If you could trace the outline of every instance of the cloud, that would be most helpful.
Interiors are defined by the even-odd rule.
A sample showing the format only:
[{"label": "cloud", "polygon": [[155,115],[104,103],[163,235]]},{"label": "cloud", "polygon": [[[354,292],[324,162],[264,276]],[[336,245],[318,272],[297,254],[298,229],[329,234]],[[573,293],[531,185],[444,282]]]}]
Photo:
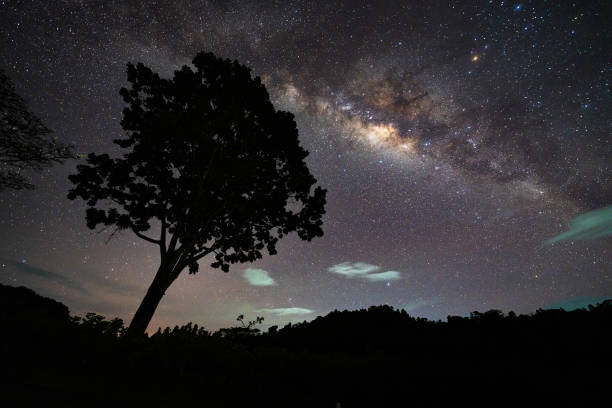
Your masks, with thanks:
[{"label": "cloud", "polygon": [[257,310],[260,312],[274,314],[278,316],[306,315],[314,313],[314,311],[306,308],[296,307],[290,307],[288,308],[268,308]]},{"label": "cloud", "polygon": [[271,286],[276,285],[276,281],[269,276],[268,272],[262,269],[250,268],[245,269],[243,276],[246,280],[250,284],[254,286]]},{"label": "cloud", "polygon": [[98,274],[92,274],[88,279],[95,285],[113,293],[124,295],[134,296],[135,295],[139,296],[140,293],[144,291],[144,288],[134,285],[128,283],[123,280],[117,280],[103,277]]},{"label": "cloud", "polygon": [[19,262],[15,260],[0,258],[0,261],[13,267],[20,273],[38,277],[53,281],[67,287],[81,291],[86,292],[86,289],[81,285],[73,280],[54,272],[34,266],[28,264],[24,261]]},{"label": "cloud", "polygon": [[568,223],[568,230],[546,241],[545,244],[551,244],[562,241],[575,240],[589,240],[612,236],[612,205],[606,207],[591,211],[576,217]]},{"label": "cloud", "polygon": [[409,313],[413,311],[417,310],[430,305],[429,301],[420,299],[417,300],[409,303],[403,306],[402,309]]},{"label": "cloud", "polygon": [[0,258],[0,262],[10,266],[20,273],[48,280],[53,281],[68,288],[74,289],[87,294],[92,291],[99,292],[100,290],[113,292],[118,294],[133,295],[142,291],[141,287],[133,285],[123,281],[118,281],[100,276],[100,273],[92,273],[88,271],[80,271],[79,277],[87,277],[85,284],[52,271],[28,264],[26,261],[18,261],[10,259]]},{"label": "cloud", "polygon": [[384,272],[369,274],[362,277],[366,279],[373,282],[382,281],[386,281],[399,280],[400,278],[400,272],[396,271],[388,271]]},{"label": "cloud", "polygon": [[344,262],[330,267],[329,266],[328,271],[336,274],[343,275],[349,278],[354,278],[354,277],[367,280],[371,282],[379,282],[384,281],[399,280],[401,276],[400,272],[396,271],[374,272],[380,270],[379,266],[361,262],[357,262],[353,263],[349,262]]},{"label": "cloud", "polygon": [[578,309],[586,308],[590,305],[596,305],[608,299],[612,299],[612,296],[608,297],[600,297],[587,296],[583,297],[564,299],[546,306],[542,309],[563,309],[567,311],[570,311]]},{"label": "cloud", "polygon": [[418,298],[413,301],[407,303],[402,306],[402,309],[409,313],[426,307],[430,307],[440,303],[443,299],[442,297],[434,296],[435,297],[423,298]]},{"label": "cloud", "polygon": [[363,276],[369,273],[381,268],[378,266],[360,262],[352,263],[348,262],[344,262],[328,268],[328,271],[334,273],[344,275],[350,278],[358,276]]}]

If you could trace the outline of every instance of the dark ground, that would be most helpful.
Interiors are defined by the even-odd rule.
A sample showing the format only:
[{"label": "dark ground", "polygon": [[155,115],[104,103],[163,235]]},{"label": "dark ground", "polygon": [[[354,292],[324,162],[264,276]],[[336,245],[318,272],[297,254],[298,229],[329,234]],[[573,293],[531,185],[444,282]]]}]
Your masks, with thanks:
[{"label": "dark ground", "polygon": [[334,312],[311,322],[271,329],[263,334],[254,329],[234,328],[211,333],[191,324],[161,331],[150,337],[128,338],[119,318],[109,321],[93,313],[81,318],[71,317],[64,304],[39,296],[29,289],[0,286],[0,306],[2,378],[0,384],[2,406],[90,406],[315,407],[380,407],[475,406],[612,406],[611,379],[612,300],[577,311],[549,310],[518,316],[493,310],[485,313],[473,312],[469,318],[449,317],[446,323],[415,318],[386,306],[375,306],[366,310]]}]

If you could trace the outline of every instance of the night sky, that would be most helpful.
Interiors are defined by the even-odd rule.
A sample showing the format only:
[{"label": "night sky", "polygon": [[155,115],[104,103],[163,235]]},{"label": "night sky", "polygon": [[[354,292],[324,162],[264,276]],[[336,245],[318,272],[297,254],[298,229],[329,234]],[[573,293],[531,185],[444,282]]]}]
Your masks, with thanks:
[{"label": "night sky", "polygon": [[[0,1],[0,64],[36,113],[61,141],[73,143],[79,153],[118,152],[111,140],[124,134],[119,124],[124,106],[118,90],[127,83],[125,63],[141,61],[166,76],[190,61],[197,52],[206,51],[247,64],[266,83],[275,107],[294,112],[311,171],[329,194],[323,237],[305,243],[293,235],[281,241],[277,254],[255,263],[234,265],[226,275],[202,260],[198,275],[183,273],[167,292],[148,330],[192,321],[212,329],[233,324],[237,315],[264,316],[266,325],[311,319],[335,309],[354,309],[382,303],[405,309],[413,315],[437,319],[495,308],[527,313],[541,307],[578,305],[612,297],[612,207],[575,219],[573,227],[588,231],[555,239],[576,216],[612,205],[612,103],[610,83],[612,76],[612,3],[605,1],[514,2],[510,1],[326,1],[312,2],[154,1],[4,1]],[[26,286],[65,303],[76,315],[90,311],[130,321],[159,263],[158,248],[125,231],[109,240],[109,233],[89,230],[84,223],[85,202],[66,199],[76,160],[31,176],[38,189],[0,193],[0,283]]]}]

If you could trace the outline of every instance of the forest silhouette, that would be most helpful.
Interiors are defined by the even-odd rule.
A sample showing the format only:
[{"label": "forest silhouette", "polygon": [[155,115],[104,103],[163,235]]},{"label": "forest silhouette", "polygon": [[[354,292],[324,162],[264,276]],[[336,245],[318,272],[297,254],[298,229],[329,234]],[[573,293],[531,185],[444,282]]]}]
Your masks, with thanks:
[{"label": "forest silhouette", "polygon": [[505,314],[498,310],[471,313],[469,317],[449,316],[445,322],[410,316],[406,311],[382,305],[354,311],[335,311],[311,321],[260,331],[249,324],[212,332],[192,323],[159,330],[151,336],[128,336],[121,319],[108,320],[94,313],[80,317],[71,316],[66,305],[38,295],[29,289],[1,285],[0,289],[4,401],[19,405],[58,406],[225,406],[342,407],[429,406],[516,406],[551,405],[605,406],[609,386],[610,342],[612,331],[612,299],[587,308],[572,311],[540,309],[529,315]]}]

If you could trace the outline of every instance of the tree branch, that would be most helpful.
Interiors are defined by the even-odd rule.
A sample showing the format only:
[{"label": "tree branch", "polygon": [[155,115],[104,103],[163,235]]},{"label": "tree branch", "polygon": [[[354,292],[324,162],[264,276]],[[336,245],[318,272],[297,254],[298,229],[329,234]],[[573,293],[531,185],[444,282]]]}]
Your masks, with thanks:
[{"label": "tree branch", "polygon": [[213,252],[213,249],[211,248],[206,248],[205,250],[191,257],[194,261],[198,261],[200,259]]},{"label": "tree branch", "polygon": [[160,246],[160,252],[161,258],[165,257],[166,253],[167,253],[166,242],[166,227],[165,216],[161,219],[161,223]]},{"label": "tree branch", "polygon": [[140,238],[146,241],[159,245],[161,244],[160,240],[156,240],[144,235],[133,228],[132,227],[132,231]]},{"label": "tree branch", "polygon": [[174,252],[176,245],[178,241],[178,236],[176,232],[176,230],[171,239],[167,249],[168,252]]}]

